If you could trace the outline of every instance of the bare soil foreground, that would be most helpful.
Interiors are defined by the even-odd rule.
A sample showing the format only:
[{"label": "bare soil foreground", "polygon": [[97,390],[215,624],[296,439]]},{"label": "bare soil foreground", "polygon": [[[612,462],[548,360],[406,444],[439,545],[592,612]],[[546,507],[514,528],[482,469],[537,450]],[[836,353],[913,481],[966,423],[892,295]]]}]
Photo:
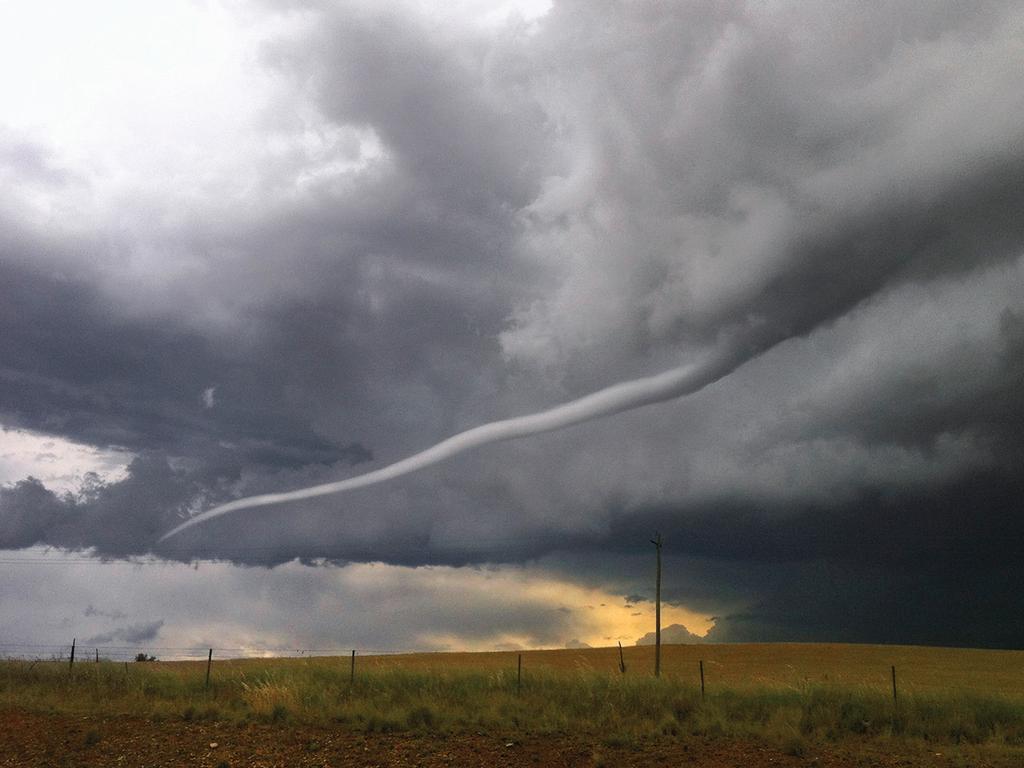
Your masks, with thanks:
[{"label": "bare soil foreground", "polygon": [[1021,765],[1022,753],[995,752],[972,746],[938,747],[917,741],[854,739],[807,745],[799,755],[787,754],[767,743],[734,738],[666,737],[639,741],[631,745],[611,746],[592,738],[577,736],[474,733],[454,735],[361,733],[324,726],[289,724],[159,722],[125,715],[87,716],[0,709],[0,767],[31,766],[40,768],[194,766],[198,768],[267,768],[305,766],[357,766],[361,768],[393,766],[541,766],[554,768],[612,766],[675,766],[698,765],[704,768],[757,768],[761,766],[859,768],[915,768],[926,766],[966,768],[1008,768]]}]

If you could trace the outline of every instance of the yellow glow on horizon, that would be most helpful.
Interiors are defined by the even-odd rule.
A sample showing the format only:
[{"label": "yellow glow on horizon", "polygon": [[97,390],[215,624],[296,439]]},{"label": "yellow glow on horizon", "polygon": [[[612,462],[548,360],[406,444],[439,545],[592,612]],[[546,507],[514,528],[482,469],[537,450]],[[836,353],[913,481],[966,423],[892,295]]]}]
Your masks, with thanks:
[{"label": "yellow glow on horizon", "polygon": [[[561,635],[551,641],[541,640],[526,627],[521,631],[496,628],[493,634],[483,636],[461,633],[456,625],[448,631],[434,629],[419,634],[419,640],[425,650],[482,651],[563,647],[574,640],[594,647],[632,644],[655,629],[655,608],[652,600],[631,604],[621,596],[596,587],[581,585],[545,572],[521,566],[505,566],[482,569],[429,566],[414,568],[372,563],[348,565],[339,574],[347,590],[369,591],[382,585],[399,586],[414,600],[417,594],[430,601],[441,601],[453,605],[471,605],[484,602],[506,606],[509,611],[551,613]],[[710,616],[683,607],[662,603],[662,628],[681,623],[693,634],[703,636],[715,625]]]},{"label": "yellow glow on horizon", "polygon": [[[587,633],[575,638],[595,647],[613,645],[620,641],[625,645],[631,645],[640,637],[655,630],[655,606],[651,600],[629,605],[623,597],[596,588],[579,586],[570,582],[551,579],[537,579],[529,582],[526,594],[540,601],[556,602],[585,617]],[[690,632],[703,636],[714,624],[710,617],[662,602],[661,621],[663,628],[675,624],[683,624]]]}]

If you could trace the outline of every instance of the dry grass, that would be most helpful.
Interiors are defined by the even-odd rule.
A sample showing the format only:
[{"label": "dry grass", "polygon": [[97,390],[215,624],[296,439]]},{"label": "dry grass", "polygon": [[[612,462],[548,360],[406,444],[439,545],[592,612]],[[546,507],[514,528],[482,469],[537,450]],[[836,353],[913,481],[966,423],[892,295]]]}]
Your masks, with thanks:
[{"label": "dry grass", "polygon": [[[1024,696],[1024,651],[1012,651],[876,645],[830,644],[726,644],[718,645],[665,645],[662,649],[662,674],[677,681],[699,684],[698,661],[703,660],[707,689],[800,688],[810,685],[835,685],[891,692],[891,665],[897,668],[898,690],[909,694],[920,693]],[[357,657],[357,671],[383,671],[404,670],[430,673],[515,671],[518,653],[504,651],[485,653],[427,653]],[[528,671],[617,673],[619,657],[617,647],[586,649],[523,651],[523,668]],[[627,675],[651,675],[654,664],[653,646],[624,648]],[[348,658],[282,659],[272,661],[276,668],[310,664],[347,669]],[[214,668],[259,669],[267,662],[261,658],[217,662]],[[183,672],[192,675],[205,668],[204,662],[180,662]]]},{"label": "dry grass", "polygon": [[[365,731],[473,731],[499,728],[541,733],[585,733],[623,743],[646,738],[757,736],[770,739],[792,754],[799,755],[807,739],[915,737],[938,743],[984,743],[1016,750],[1024,743],[1024,653],[880,646],[776,644],[765,645],[664,646],[662,679],[652,678],[653,648],[626,648],[627,675],[618,673],[618,648],[523,652],[523,686],[516,681],[517,652],[419,654],[357,658],[355,685],[349,682],[349,658],[249,659],[214,661],[210,690],[204,688],[205,662],[161,662],[124,665],[79,663],[71,676],[65,664],[13,662],[0,663],[0,705],[30,710],[115,714],[129,712],[159,718],[323,722]],[[898,709],[892,701],[890,667],[897,666],[900,696]],[[699,695],[698,661],[704,660],[707,697]]]}]

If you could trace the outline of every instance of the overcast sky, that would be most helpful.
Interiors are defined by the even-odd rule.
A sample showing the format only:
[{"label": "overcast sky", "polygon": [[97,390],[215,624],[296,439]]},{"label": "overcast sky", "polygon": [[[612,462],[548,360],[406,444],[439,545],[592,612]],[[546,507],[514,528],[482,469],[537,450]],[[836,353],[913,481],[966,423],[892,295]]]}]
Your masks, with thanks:
[{"label": "overcast sky", "polygon": [[[632,643],[653,629],[653,533],[664,537],[666,620],[717,641],[814,640],[1024,647],[1024,111],[1024,9],[1016,2],[750,2],[169,0],[162,3],[45,1],[0,5],[0,652],[79,639],[107,646],[266,648],[499,648]],[[721,358],[693,393],[552,432],[485,446],[371,488],[225,515],[157,543],[175,525],[222,502],[352,477],[382,467],[480,424],[546,410],[619,383]]]}]

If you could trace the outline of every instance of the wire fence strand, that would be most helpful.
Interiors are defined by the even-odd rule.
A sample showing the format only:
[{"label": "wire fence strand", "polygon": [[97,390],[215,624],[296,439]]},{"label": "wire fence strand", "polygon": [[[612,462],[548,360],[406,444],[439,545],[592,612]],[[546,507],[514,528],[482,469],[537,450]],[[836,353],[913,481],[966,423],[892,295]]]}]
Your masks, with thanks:
[{"label": "wire fence strand", "polygon": [[[390,656],[438,652],[444,651],[418,649],[362,648],[355,646],[332,648],[304,648],[248,646],[229,647],[203,646],[178,647],[131,645],[101,645],[83,641],[76,644],[76,653],[84,663],[91,660],[97,652],[101,661],[133,661],[141,657],[154,657],[160,661],[206,660],[210,650],[219,660],[271,658],[306,658],[348,656],[354,651],[360,656]],[[48,661],[66,661],[70,655],[72,643],[55,644],[1,642],[0,647],[0,659],[9,660]]]}]

